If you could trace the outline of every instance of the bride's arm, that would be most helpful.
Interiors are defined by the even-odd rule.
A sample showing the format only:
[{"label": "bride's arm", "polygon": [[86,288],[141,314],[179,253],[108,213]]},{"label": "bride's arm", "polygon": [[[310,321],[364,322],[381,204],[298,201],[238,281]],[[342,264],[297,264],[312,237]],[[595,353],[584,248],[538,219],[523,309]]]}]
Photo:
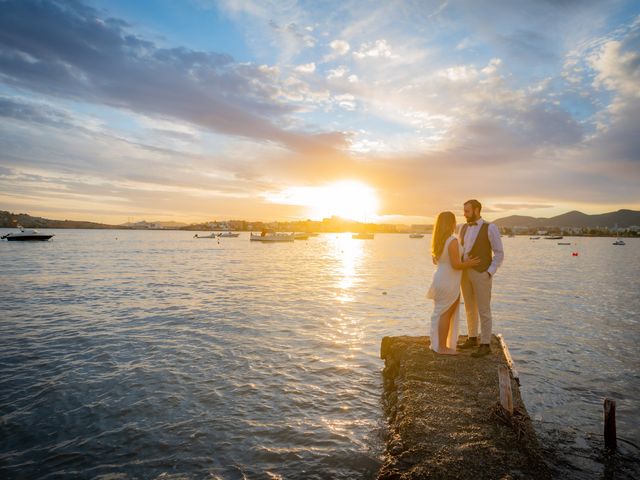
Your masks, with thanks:
[{"label": "bride's arm", "polygon": [[449,244],[448,249],[449,257],[451,265],[454,269],[461,270],[473,267],[479,264],[480,260],[476,257],[472,257],[465,261],[461,261],[461,256],[459,250],[459,245],[457,239],[453,239]]}]

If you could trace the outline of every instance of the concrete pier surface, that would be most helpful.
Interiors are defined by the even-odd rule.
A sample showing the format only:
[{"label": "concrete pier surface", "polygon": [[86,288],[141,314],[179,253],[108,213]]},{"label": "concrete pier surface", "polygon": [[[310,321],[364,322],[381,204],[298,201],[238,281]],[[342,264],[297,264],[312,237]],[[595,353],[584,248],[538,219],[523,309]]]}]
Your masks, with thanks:
[{"label": "concrete pier surface", "polygon": [[[429,337],[384,337],[381,346],[381,358],[385,360],[383,403],[389,429],[385,453],[385,461],[378,474],[378,480],[403,479],[546,479],[551,477],[513,373],[505,377],[503,388],[511,383],[513,414],[500,405],[499,367],[513,367],[497,336],[492,339],[492,354],[482,358],[473,358],[468,350],[454,356],[436,354],[430,350]],[[467,337],[460,337],[461,343]]]}]

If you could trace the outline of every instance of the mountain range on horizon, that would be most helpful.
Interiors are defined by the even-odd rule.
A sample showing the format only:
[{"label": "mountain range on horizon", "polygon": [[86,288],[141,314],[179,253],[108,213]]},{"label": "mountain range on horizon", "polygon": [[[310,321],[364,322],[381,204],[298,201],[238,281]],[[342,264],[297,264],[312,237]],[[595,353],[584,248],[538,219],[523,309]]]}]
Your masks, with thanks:
[{"label": "mountain range on horizon", "polygon": [[560,227],[585,228],[594,228],[598,227],[615,228],[613,227],[623,228],[640,225],[640,211],[636,211],[627,209],[622,209],[617,211],[600,214],[589,215],[575,210],[549,218],[514,215],[495,220],[494,223],[500,227],[512,228],[517,227],[537,228]]},{"label": "mountain range on horizon", "polygon": [[[570,227],[577,228],[594,228],[598,227],[605,228],[640,226],[640,211],[622,209],[617,211],[600,214],[589,215],[575,210],[549,218],[514,215],[497,219],[493,222],[500,227],[509,228],[517,227],[536,228]],[[87,221],[65,220],[56,220],[33,216],[23,213],[16,214],[6,211],[0,211],[0,228],[15,228],[18,224],[28,228],[81,228],[88,229],[148,228],[151,224],[160,225],[164,228],[186,228],[190,225],[177,222],[131,222],[119,225],[111,225]]]}]

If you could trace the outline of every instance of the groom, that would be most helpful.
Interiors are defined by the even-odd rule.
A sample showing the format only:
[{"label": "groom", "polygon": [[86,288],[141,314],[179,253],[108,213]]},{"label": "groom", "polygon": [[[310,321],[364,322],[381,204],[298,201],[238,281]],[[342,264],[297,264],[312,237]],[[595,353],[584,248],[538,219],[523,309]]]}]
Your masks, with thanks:
[{"label": "groom", "polygon": [[[481,203],[474,199],[464,203],[464,214],[467,222],[459,231],[459,242],[462,247],[462,260],[466,261],[470,257],[480,257],[480,263],[475,267],[463,270],[461,287],[464,300],[467,319],[468,333],[468,339],[458,348],[463,349],[479,348],[470,355],[477,358],[483,357],[491,353],[490,344],[492,332],[491,295],[493,277],[505,258],[499,230],[495,224],[485,222],[481,217]],[[478,316],[480,320],[480,339],[478,342]]]}]

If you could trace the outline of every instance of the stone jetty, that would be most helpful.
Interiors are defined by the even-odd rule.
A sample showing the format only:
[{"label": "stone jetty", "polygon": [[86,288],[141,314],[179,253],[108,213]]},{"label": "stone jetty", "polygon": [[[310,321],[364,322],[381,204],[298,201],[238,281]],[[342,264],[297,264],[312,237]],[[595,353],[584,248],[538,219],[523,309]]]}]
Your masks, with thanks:
[{"label": "stone jetty", "polygon": [[[520,394],[516,371],[502,339],[494,336],[492,340],[492,354],[483,358],[473,358],[468,351],[455,356],[439,355],[430,350],[429,337],[384,337],[381,346],[381,358],[385,360],[383,404],[388,423],[388,437],[386,443],[385,460],[377,476],[378,480],[411,479],[546,479],[551,476]],[[503,404],[499,402],[500,394],[499,369],[503,372]],[[510,383],[511,390],[508,405],[504,401],[504,393]]]}]

